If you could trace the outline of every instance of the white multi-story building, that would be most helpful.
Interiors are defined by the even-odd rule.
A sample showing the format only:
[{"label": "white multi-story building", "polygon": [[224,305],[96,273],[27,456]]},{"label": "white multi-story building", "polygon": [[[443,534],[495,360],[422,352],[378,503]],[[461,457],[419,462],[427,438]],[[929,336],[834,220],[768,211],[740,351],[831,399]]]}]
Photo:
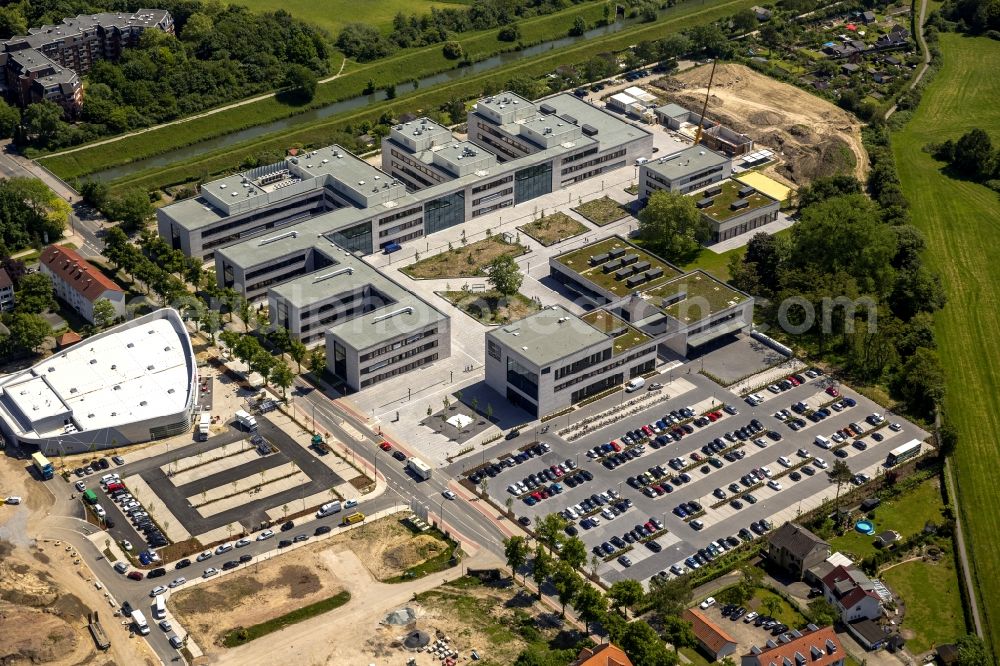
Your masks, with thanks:
[{"label": "white multi-story building", "polygon": [[70,306],[89,322],[94,323],[94,304],[103,299],[110,302],[115,311],[116,319],[125,316],[125,293],[116,283],[90,264],[72,249],[51,244],[42,251],[39,264],[41,272],[49,276],[53,283],[55,295]]}]

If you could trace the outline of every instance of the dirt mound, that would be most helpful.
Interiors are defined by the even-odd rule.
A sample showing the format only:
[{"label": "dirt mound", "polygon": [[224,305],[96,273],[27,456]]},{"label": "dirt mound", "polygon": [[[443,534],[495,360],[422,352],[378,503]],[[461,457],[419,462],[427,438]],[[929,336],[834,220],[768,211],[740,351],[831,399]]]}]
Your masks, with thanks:
[{"label": "dirt mound", "polygon": [[33,607],[45,607],[54,604],[59,597],[59,591],[48,575],[26,564],[8,559],[0,561],[0,579],[3,583],[0,593],[0,599],[14,604]]},{"label": "dirt mound", "polygon": [[279,574],[279,578],[285,582],[289,589],[289,596],[296,599],[305,597],[319,591],[322,587],[322,583],[318,575],[309,568],[303,565],[292,565],[282,567]]},{"label": "dirt mound", "polygon": [[[861,143],[860,122],[845,111],[826,101],[794,86],[771,79],[745,66],[737,64],[725,64],[717,66],[707,113],[707,117],[719,120],[736,131],[747,134],[759,145],[775,150],[781,162],[765,171],[769,174],[798,187],[819,177],[852,170],[857,177],[864,179],[868,169],[867,156]],[[704,102],[711,66],[701,66],[659,81],[654,84],[667,92],[668,99],[698,112]]]},{"label": "dirt mound", "polygon": [[405,626],[416,620],[416,614],[412,607],[403,607],[405,608],[398,609],[387,615],[383,620],[384,624],[400,626]]},{"label": "dirt mound", "polygon": [[0,624],[5,628],[0,634],[0,664],[58,663],[65,655],[76,650],[80,639],[78,633],[63,619],[42,609],[20,607],[0,603]]},{"label": "dirt mound", "polygon": [[441,553],[446,549],[446,544],[428,535],[419,535],[411,540],[387,548],[383,555],[383,563],[390,568],[400,570],[405,570]]}]

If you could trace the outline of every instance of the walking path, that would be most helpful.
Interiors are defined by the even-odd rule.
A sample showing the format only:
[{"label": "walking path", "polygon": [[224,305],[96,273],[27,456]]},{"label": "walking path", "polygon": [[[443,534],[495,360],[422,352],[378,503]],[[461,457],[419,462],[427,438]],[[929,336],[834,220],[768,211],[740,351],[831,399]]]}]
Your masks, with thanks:
[{"label": "walking path", "polygon": [[[928,70],[931,59],[930,53],[925,41],[923,33],[923,28],[926,16],[927,0],[921,0],[916,24],[915,37],[921,50],[923,61],[920,70],[910,84],[909,89],[913,90]],[[897,110],[897,106],[895,103],[886,113],[884,117],[887,121]]]},{"label": "walking path", "polygon": [[[118,135],[94,142],[84,144],[58,152],[46,154],[42,158],[56,157],[99,146],[119,141],[127,138],[163,128],[181,124],[235,108],[276,97],[280,92],[272,92],[238,101],[200,113],[180,118],[176,120]],[[345,56],[338,72],[332,76],[319,80],[319,84],[327,83],[341,76],[347,61]]]},{"label": "walking path", "polygon": [[975,632],[980,638],[984,637],[983,625],[977,599],[977,589],[974,584],[962,523],[962,511],[958,505],[959,499],[956,493],[951,463],[950,459],[945,458],[945,479],[948,496],[955,502],[956,508],[954,513],[957,548],[961,565],[962,575],[964,585]]}]

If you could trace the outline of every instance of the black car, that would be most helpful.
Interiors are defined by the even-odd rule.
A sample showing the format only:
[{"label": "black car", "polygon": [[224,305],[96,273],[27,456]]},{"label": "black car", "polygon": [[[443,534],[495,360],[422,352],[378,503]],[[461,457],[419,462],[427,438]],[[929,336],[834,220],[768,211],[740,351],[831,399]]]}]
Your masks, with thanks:
[{"label": "black car", "polygon": [[288,547],[292,545],[292,541],[287,539],[282,539],[284,540],[279,541],[278,547],[283,548]]},{"label": "black car", "polygon": [[811,467],[807,465],[801,468],[801,472],[807,475],[808,476],[812,476],[815,474],[815,470]]},{"label": "black car", "polygon": [[315,535],[319,535],[331,532],[331,527],[328,525],[323,525],[316,528],[314,532]]},{"label": "black car", "polygon": [[403,452],[397,450],[393,452],[392,457],[397,460],[400,461],[405,461],[406,459],[406,455],[402,453]]},{"label": "black car", "polygon": [[225,563],[222,567],[223,570],[229,570],[235,568],[239,566],[239,562],[235,560],[230,560]]},{"label": "black car", "polygon": [[567,525],[565,529],[566,534],[572,537],[577,536],[578,532],[577,528],[573,525]]},{"label": "black car", "polygon": [[842,448],[834,450],[834,455],[839,458],[845,458],[849,457],[847,452],[844,448]]},{"label": "black car", "polygon": [[281,525],[280,530],[281,531],[288,531],[294,528],[295,527],[295,523],[291,520],[288,521]]},{"label": "black car", "polygon": [[162,576],[166,574],[166,569],[162,567],[151,569],[147,575],[147,578],[154,578]]},{"label": "black car", "polygon": [[246,563],[250,562],[253,558],[253,556],[249,554],[244,554],[240,556],[239,561],[241,563]]},{"label": "black car", "polygon": [[798,471],[794,471],[789,474],[789,479],[790,477],[792,481],[800,481],[802,477],[800,473]]},{"label": "black car", "polygon": [[515,429],[513,429],[505,436],[505,440],[511,440],[519,436],[520,436],[520,434],[519,430]]},{"label": "black car", "polygon": [[654,553],[658,553],[662,550],[662,546],[654,540],[652,540],[645,542],[646,547]]},{"label": "black car", "polygon": [[178,561],[175,566],[175,569],[181,569],[190,566],[191,562],[189,558],[185,558]]},{"label": "black car", "polygon": [[522,516],[518,518],[518,523],[523,526],[527,527],[531,525],[531,519],[525,516]]}]

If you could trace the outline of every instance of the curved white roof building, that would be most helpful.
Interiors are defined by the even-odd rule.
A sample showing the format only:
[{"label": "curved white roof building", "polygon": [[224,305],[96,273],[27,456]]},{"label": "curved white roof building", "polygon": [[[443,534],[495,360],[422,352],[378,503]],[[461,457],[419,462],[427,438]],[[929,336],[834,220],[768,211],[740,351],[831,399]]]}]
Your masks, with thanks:
[{"label": "curved white roof building", "polygon": [[0,429],[6,437],[27,446],[37,446],[46,456],[111,448],[176,435],[189,428],[198,393],[197,368],[189,336],[178,313],[172,309],[161,309],[86,339],[41,361],[30,369],[0,378]]}]

